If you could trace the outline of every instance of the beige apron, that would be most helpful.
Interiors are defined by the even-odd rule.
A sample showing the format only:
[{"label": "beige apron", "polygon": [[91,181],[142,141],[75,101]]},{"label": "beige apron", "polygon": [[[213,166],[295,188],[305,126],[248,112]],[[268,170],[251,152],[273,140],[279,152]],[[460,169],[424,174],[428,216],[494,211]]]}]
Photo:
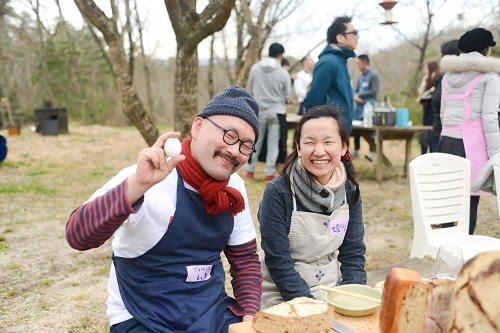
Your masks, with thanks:
[{"label": "beige apron", "polygon": [[[317,299],[321,299],[322,291],[316,286],[321,285],[332,287],[337,285],[341,277],[337,255],[337,251],[343,242],[349,219],[349,208],[345,198],[343,205],[328,216],[316,213],[297,211],[295,195],[293,188],[293,178],[291,180],[293,207],[289,236],[289,246],[291,258],[295,261],[295,269],[310,287],[311,294]],[[284,301],[277,287],[274,283],[265,264],[264,253],[261,249],[260,257],[263,276],[261,310]]]}]

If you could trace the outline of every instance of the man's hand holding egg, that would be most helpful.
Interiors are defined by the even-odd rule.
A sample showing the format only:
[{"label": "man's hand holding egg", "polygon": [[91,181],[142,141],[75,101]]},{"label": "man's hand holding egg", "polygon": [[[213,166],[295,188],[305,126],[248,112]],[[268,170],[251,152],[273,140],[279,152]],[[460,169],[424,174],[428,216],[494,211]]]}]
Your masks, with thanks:
[{"label": "man's hand holding egg", "polygon": [[182,146],[179,139],[180,133],[176,132],[168,132],[161,135],[151,147],[143,149],[140,153],[138,157],[137,165],[135,174],[129,176],[128,181],[127,195],[130,202],[134,202],[144,194],[148,189],[164,179],[175,169],[176,165],[186,158],[181,154]]}]

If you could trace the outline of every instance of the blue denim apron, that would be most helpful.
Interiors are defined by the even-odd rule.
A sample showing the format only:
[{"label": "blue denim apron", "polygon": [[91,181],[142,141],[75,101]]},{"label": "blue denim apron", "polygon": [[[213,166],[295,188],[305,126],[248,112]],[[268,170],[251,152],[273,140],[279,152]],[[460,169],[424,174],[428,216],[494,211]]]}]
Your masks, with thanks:
[{"label": "blue denim apron", "polygon": [[[227,211],[212,217],[206,213],[202,200],[198,193],[184,188],[183,178],[179,175],[177,185],[177,200],[175,214],[165,234],[155,246],[141,256],[134,258],[124,258],[113,255],[113,262],[115,267],[117,280],[121,296],[127,310],[135,319],[152,331],[164,333],[177,332],[205,332],[210,333],[227,332],[229,324],[242,321],[226,308],[235,301],[226,294],[224,289],[225,273],[220,258],[220,254],[227,244],[234,225],[234,219]],[[193,266],[195,271],[202,271],[198,276],[193,272]],[[206,265],[212,265],[211,270],[206,270]]]}]

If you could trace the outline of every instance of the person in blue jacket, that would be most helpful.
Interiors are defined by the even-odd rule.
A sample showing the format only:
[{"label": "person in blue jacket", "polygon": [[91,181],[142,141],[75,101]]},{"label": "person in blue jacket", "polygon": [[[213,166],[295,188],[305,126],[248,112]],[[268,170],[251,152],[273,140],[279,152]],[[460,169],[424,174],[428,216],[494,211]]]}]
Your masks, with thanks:
[{"label": "person in blue jacket", "polygon": [[351,18],[346,16],[336,18],[327,30],[327,40],[328,44],[321,53],[313,72],[313,77],[310,89],[303,102],[303,104],[306,110],[319,105],[329,104],[337,107],[340,111],[342,118],[342,122],[351,133],[352,127],[352,121],[354,113],[354,102],[351,81],[347,66],[347,59],[356,56],[354,50],[357,46],[359,37],[358,32],[351,22]]},{"label": "person in blue jacket", "polygon": [[1,135],[0,136],[0,163],[4,161],[7,155],[8,148],[7,147],[7,141],[5,137]]}]

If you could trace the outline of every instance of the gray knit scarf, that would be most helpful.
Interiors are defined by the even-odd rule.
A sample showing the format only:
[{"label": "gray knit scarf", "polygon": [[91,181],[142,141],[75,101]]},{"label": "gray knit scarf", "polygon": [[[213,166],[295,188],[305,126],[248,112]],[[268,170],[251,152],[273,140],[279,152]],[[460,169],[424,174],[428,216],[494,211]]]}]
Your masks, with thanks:
[{"label": "gray knit scarf", "polygon": [[[294,164],[291,173],[291,177],[293,177],[293,188],[296,198],[304,207],[308,211],[321,214],[330,213],[339,208],[344,202],[346,192],[345,189],[346,173],[343,164],[340,165],[343,178],[341,184],[336,187],[332,188],[327,187],[320,184],[312,177],[309,174],[302,166],[299,159]],[[320,194],[323,191],[327,191],[329,195],[325,197]],[[327,207],[326,211],[320,208],[322,206]]]}]

